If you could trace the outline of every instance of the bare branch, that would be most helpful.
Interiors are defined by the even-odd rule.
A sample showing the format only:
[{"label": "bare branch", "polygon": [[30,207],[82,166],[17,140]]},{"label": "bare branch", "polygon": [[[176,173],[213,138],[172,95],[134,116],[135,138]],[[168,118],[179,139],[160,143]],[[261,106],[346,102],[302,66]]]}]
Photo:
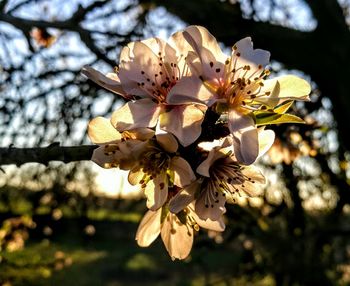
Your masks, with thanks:
[{"label": "bare branch", "polygon": [[99,49],[95,44],[91,36],[91,32],[83,28],[75,22],[75,19],[64,21],[57,21],[51,22],[39,20],[32,20],[15,17],[11,15],[0,13],[0,20],[8,23],[14,26],[19,29],[27,36],[30,32],[33,27],[44,28],[57,28],[57,29],[73,31],[78,33],[81,39],[86,45],[98,58],[103,60],[110,65],[113,66],[115,65],[115,62],[111,60],[103,53]]},{"label": "bare branch", "polygon": [[8,0],[4,0],[0,2],[0,11],[3,11],[5,8],[8,2]]},{"label": "bare branch", "polygon": [[84,20],[85,16],[90,12],[96,8],[97,8],[101,7],[110,2],[110,0],[105,0],[101,1],[97,1],[92,3],[86,7],[85,8],[82,6],[80,4],[77,10],[72,17],[75,21],[79,23],[80,21]]},{"label": "bare branch", "polygon": [[338,1],[332,0],[320,0],[316,1],[310,0],[304,0],[309,6],[313,12],[314,16],[318,21],[318,28],[322,30],[323,32],[328,31],[332,34],[335,29],[344,33],[348,33],[348,27],[344,15],[343,11]]},{"label": "bare branch", "polygon": [[2,165],[15,164],[19,166],[26,163],[35,162],[47,165],[49,161],[61,161],[67,163],[75,161],[90,160],[93,150],[98,146],[94,145],[70,146],[59,146],[59,143],[53,143],[47,147],[27,148],[18,148],[12,147],[4,148],[0,148],[0,166]]}]

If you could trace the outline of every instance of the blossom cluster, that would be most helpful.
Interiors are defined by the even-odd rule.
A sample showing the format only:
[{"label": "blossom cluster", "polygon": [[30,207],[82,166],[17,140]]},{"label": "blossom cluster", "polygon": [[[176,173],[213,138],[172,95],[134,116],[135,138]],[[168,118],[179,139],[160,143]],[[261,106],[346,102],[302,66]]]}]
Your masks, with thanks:
[{"label": "blossom cluster", "polygon": [[224,217],[226,203],[234,203],[237,196],[255,197],[266,179],[254,164],[257,158],[265,153],[271,146],[275,138],[273,130],[265,130],[265,125],[289,122],[302,123],[302,119],[287,112],[294,100],[309,100],[310,86],[305,80],[289,74],[267,80],[270,52],[254,48],[250,37],[245,38],[235,43],[229,56],[224,53],[214,37],[204,27],[190,26],[173,34],[167,42],[157,37],[129,43],[121,52],[119,65],[114,72],[104,75],[90,67],[83,68],[83,74],[98,84],[124,98],[127,102],[112,114],[110,119],[99,117],[92,119],[88,126],[88,134],[92,142],[99,145],[91,159],[103,168],[118,168],[129,171],[128,180],[133,185],[137,185],[146,197],[148,210],[137,229],[136,240],[140,246],[147,247],[160,235],[169,254],[173,259],[184,259],[189,255],[195,234],[201,228],[220,232],[225,230]]}]

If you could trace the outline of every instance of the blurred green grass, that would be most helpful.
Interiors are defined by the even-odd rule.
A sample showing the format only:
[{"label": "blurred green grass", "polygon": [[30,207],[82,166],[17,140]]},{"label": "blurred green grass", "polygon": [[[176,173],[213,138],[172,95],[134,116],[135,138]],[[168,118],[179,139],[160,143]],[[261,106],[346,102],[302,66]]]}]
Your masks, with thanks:
[{"label": "blurred green grass", "polygon": [[82,220],[63,220],[62,224],[58,229],[58,233],[53,233],[52,240],[46,239],[31,238],[23,250],[8,252],[4,251],[0,252],[1,259],[0,268],[0,285],[22,286],[72,285],[77,286],[104,285],[108,286],[125,285],[197,285],[247,285],[247,281],[254,282],[254,285],[275,285],[270,277],[256,276],[234,278],[242,259],[242,252],[229,252],[204,236],[201,242],[197,245],[189,258],[184,261],[171,261],[159,238],[150,248],[139,248],[134,239],[137,223],[114,221],[94,221],[95,234],[91,236],[84,234]]}]

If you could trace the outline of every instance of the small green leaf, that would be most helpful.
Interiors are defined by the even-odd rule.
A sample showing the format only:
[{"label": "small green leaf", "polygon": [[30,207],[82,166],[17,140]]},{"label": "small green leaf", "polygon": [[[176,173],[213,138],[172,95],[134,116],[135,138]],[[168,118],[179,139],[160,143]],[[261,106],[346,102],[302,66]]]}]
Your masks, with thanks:
[{"label": "small green leaf", "polygon": [[260,126],[261,125],[275,124],[290,123],[305,123],[302,119],[297,116],[290,114],[280,114],[272,112],[257,112],[256,114],[255,112],[256,125]]},{"label": "small green leaf", "polygon": [[287,112],[290,107],[291,107],[294,102],[295,101],[286,101],[279,105],[274,108],[274,112],[279,114],[283,114]]}]

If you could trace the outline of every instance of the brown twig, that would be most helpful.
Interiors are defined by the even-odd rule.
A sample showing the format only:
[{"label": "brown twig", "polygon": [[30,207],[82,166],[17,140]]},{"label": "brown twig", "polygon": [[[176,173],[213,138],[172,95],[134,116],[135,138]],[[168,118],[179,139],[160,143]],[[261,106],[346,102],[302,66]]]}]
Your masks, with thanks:
[{"label": "brown twig", "polygon": [[60,146],[59,143],[54,143],[46,147],[24,148],[6,147],[8,148],[0,148],[0,166],[2,165],[15,164],[19,166],[26,163],[35,162],[47,165],[51,161],[60,161],[66,163],[77,161],[88,160],[92,157],[93,150],[98,146],[94,145],[70,146]]}]

